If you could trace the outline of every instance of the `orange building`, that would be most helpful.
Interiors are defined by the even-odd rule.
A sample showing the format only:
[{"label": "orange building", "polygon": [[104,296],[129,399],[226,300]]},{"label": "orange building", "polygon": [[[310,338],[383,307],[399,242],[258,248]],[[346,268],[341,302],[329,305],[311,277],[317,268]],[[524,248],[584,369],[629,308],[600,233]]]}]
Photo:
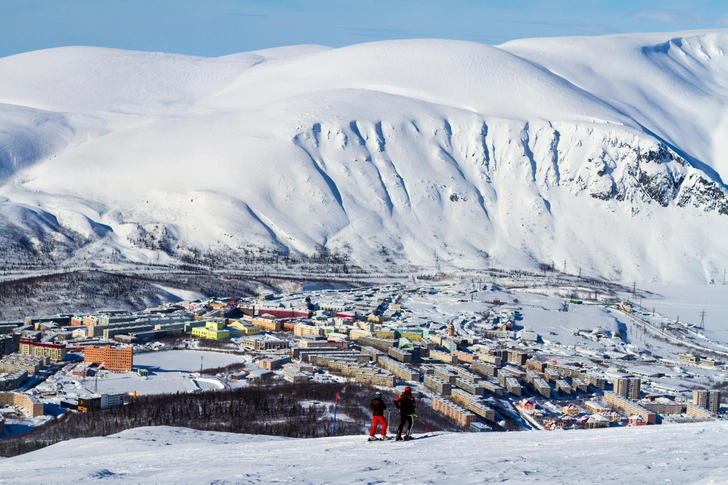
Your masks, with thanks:
[{"label": "orange building", "polygon": [[132,371],[133,367],[133,350],[131,346],[123,347],[112,347],[108,346],[100,347],[89,346],[84,349],[84,361],[88,363],[103,364],[103,367],[108,370],[121,372]]}]

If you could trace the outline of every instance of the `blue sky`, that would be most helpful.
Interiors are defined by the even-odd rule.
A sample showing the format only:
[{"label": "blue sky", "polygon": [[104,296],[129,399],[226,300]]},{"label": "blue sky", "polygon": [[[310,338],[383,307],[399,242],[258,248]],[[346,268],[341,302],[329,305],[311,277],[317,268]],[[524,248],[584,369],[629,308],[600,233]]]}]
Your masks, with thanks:
[{"label": "blue sky", "polygon": [[179,0],[0,0],[0,57],[38,49],[71,45],[89,45],[212,56],[286,45],[310,43],[336,47],[375,40],[430,37],[458,39],[494,44],[525,37],[610,34],[628,32],[728,28],[728,0],[661,1],[645,0],[554,0],[546,1],[524,0]]}]

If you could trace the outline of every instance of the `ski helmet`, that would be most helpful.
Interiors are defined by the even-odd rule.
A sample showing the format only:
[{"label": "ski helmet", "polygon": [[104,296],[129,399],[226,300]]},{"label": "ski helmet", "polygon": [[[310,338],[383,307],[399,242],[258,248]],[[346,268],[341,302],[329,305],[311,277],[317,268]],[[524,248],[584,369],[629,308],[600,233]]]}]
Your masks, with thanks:
[{"label": "ski helmet", "polygon": [[405,392],[411,392],[411,388],[409,386],[405,386],[404,391]]},{"label": "ski helmet", "polygon": [[376,393],[375,391],[374,397],[377,398],[381,398],[382,395],[381,392],[377,391]]}]

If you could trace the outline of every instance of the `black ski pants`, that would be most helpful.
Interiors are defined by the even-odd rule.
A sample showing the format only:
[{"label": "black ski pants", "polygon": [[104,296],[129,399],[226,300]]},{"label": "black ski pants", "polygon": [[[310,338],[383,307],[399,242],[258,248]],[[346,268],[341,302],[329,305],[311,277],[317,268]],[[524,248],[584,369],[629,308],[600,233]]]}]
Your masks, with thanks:
[{"label": "black ski pants", "polygon": [[406,435],[410,435],[414,422],[413,417],[408,414],[400,414],[400,422],[398,428],[397,436],[402,437],[402,432],[404,428],[406,423],[410,423],[409,424],[406,431]]}]

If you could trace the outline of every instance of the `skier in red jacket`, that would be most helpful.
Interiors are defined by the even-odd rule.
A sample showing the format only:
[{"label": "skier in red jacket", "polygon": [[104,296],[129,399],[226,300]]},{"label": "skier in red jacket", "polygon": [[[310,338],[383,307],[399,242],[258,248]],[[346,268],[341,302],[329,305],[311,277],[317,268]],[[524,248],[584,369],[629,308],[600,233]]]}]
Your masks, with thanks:
[{"label": "skier in red jacket", "polygon": [[[415,399],[412,395],[410,386],[406,386],[403,393],[395,399],[395,407],[400,411],[400,422],[397,433],[396,440],[404,440],[412,439],[410,434],[414,423],[412,415],[415,411],[416,405]],[[405,437],[402,437],[402,432],[406,423],[409,423]]]},{"label": "skier in red jacket", "polygon": [[373,422],[370,433],[369,440],[370,441],[378,440],[375,436],[378,425],[382,425],[381,436],[381,440],[391,439],[386,436],[387,432],[387,422],[383,413],[386,408],[386,406],[379,391],[377,391],[374,396],[370,404],[373,415]]}]

